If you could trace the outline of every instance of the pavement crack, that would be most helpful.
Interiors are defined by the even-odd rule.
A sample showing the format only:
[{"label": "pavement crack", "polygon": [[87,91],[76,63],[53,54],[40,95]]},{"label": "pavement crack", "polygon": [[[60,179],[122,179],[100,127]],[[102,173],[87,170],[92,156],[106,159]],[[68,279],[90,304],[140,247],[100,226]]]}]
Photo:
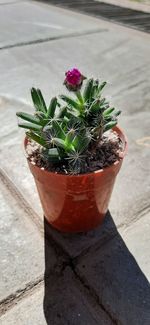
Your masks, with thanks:
[{"label": "pavement crack", "polygon": [[123,229],[127,229],[132,225],[133,227],[133,225],[144,217],[146,217],[144,216],[150,212],[150,205],[148,202],[148,204],[144,206],[139,210],[136,213],[133,217],[132,220],[132,222],[126,222],[126,223],[124,222],[119,225],[117,229],[119,230],[125,228]]},{"label": "pavement crack", "polygon": [[37,290],[43,285],[44,281],[44,277],[42,276],[33,281],[28,283],[27,286],[18,290],[14,293],[8,296],[7,298],[3,299],[0,303],[0,316],[4,315],[9,309],[13,307],[21,300],[29,295],[36,290]]},{"label": "pavement crack", "polygon": [[93,300],[94,306],[96,301],[97,306],[99,306],[104,312],[108,317],[111,320],[112,324],[119,325],[119,324],[116,319],[114,315],[110,314],[110,313],[104,306],[102,302],[97,295],[93,288],[90,287],[85,279],[79,275],[76,269],[73,259],[70,259],[70,261],[69,265],[73,272],[75,276],[76,280],[77,282],[78,280],[79,285],[82,286],[82,290],[84,288],[86,295],[90,300]]},{"label": "pavement crack", "polygon": [[84,287],[88,293],[90,297],[94,297],[93,298],[100,307],[110,319],[113,324],[119,325],[116,318],[112,315],[109,312],[104,306],[95,292],[93,288],[90,287],[83,277],[79,276],[77,272],[74,269],[74,275],[75,273],[76,277]]},{"label": "pavement crack", "polygon": [[0,50],[6,50],[8,49],[21,47],[25,46],[34,45],[42,43],[64,39],[78,37],[88,35],[99,33],[106,32],[108,31],[108,29],[104,29],[100,28],[102,29],[89,30],[81,32],[75,32],[63,35],[61,35],[40,39],[28,41],[15,43],[16,44],[5,45],[0,47]]}]

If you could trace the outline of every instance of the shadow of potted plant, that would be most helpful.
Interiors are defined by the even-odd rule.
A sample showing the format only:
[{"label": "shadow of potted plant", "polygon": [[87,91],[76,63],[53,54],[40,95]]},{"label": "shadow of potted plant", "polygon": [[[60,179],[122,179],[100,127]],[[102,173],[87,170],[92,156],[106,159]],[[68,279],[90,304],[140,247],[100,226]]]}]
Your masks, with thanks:
[{"label": "shadow of potted plant", "polygon": [[[136,259],[131,253],[123,239],[118,231],[112,216],[108,211],[107,218],[101,227],[86,233],[70,234],[66,234],[67,237],[63,237],[63,242],[67,241],[68,251],[74,252],[74,256],[68,256],[66,251],[62,251],[62,247],[57,246],[55,242],[55,248],[57,247],[57,260],[58,264],[55,268],[55,273],[50,270],[51,260],[51,251],[48,246],[53,244],[51,236],[50,226],[46,220],[44,220],[45,263],[45,269],[44,284],[45,288],[43,305],[45,318],[48,325],[55,324],[67,324],[67,319],[71,325],[76,324],[80,325],[85,324],[96,324],[149,325],[150,315],[150,285],[148,279],[141,269]],[[95,314],[95,310],[91,310],[88,305],[86,309],[86,299],[92,302],[101,318],[105,314],[104,320],[102,319],[95,321],[95,317],[92,319]],[[79,252],[78,247],[82,247],[82,243],[86,236],[89,245],[87,249]],[[93,244],[93,237],[97,236],[99,240]],[[78,297],[78,289],[81,293]],[[103,236],[105,231],[107,237]],[[66,240],[70,236],[70,241]],[[64,236],[64,234],[59,235]]]},{"label": "shadow of potted plant", "polygon": [[116,176],[120,169],[125,154],[127,149],[127,141],[123,132],[117,125],[117,118],[120,113],[114,107],[110,107],[106,99],[102,95],[102,91],[107,82],[101,82],[92,78],[87,80],[84,88],[83,82],[86,78],[82,75],[78,69],[74,68],[66,72],[64,83],[68,90],[73,93],[72,97],[65,95],[60,95],[59,99],[55,97],[51,99],[50,105],[47,107],[42,94],[39,89],[32,88],[31,93],[32,98],[35,109],[35,115],[19,112],[16,115],[25,122],[18,123],[19,127],[27,129],[24,145],[26,150],[28,163],[35,180],[45,216],[51,225],[61,231],[68,232],[76,232],[87,231],[94,228],[102,222],[107,211]]}]

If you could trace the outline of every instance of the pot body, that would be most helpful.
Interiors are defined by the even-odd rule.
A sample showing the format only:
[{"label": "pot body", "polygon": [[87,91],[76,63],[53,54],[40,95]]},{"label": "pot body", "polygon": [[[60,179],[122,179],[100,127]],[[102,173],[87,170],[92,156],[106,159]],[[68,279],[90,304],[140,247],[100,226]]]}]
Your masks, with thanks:
[{"label": "pot body", "polygon": [[[35,165],[34,165],[28,160],[29,167],[34,177],[37,188],[45,216],[49,223],[54,227],[63,232],[79,232],[91,230],[100,224],[103,220],[106,213],[116,177],[120,169],[123,159],[116,162],[111,166],[101,170],[91,173],[79,175],[66,175],[49,172],[41,169]],[[125,137],[120,128],[117,127],[113,129],[118,133],[124,144],[124,150],[123,157],[127,148],[127,142]],[[27,143],[27,139],[25,139],[25,147]]]}]

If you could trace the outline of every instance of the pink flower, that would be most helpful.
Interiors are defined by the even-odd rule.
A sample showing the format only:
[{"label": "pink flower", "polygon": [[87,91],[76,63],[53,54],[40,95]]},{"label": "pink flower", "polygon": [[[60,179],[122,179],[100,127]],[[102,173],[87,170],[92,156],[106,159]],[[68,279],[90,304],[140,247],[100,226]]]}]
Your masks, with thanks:
[{"label": "pink flower", "polygon": [[77,68],[73,68],[69,70],[65,73],[66,79],[65,77],[64,83],[69,90],[76,91],[80,89],[82,85],[83,81],[85,78]]}]

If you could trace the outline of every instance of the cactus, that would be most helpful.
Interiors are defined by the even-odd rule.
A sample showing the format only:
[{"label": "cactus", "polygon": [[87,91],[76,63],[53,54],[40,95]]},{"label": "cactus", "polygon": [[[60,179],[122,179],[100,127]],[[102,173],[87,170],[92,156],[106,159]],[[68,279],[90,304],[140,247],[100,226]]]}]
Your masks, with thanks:
[{"label": "cactus", "polygon": [[73,92],[74,96],[60,95],[59,99],[55,97],[51,99],[49,107],[47,106],[40,90],[33,88],[31,90],[31,95],[35,110],[34,115],[21,112],[17,112],[17,116],[24,121],[17,123],[19,127],[27,129],[26,133],[27,137],[38,143],[43,148],[42,155],[44,155],[45,159],[54,164],[67,162],[71,173],[78,174],[82,172],[85,162],[91,148],[96,148],[102,137],[103,133],[112,128],[117,124],[117,117],[121,112],[110,106],[106,99],[102,95],[102,91],[106,84],[106,82],[100,83],[98,79],[94,80],[93,78],[86,80],[84,87],[83,82],[85,78],[78,69],[75,68],[67,71],[64,83],[67,89]]}]

